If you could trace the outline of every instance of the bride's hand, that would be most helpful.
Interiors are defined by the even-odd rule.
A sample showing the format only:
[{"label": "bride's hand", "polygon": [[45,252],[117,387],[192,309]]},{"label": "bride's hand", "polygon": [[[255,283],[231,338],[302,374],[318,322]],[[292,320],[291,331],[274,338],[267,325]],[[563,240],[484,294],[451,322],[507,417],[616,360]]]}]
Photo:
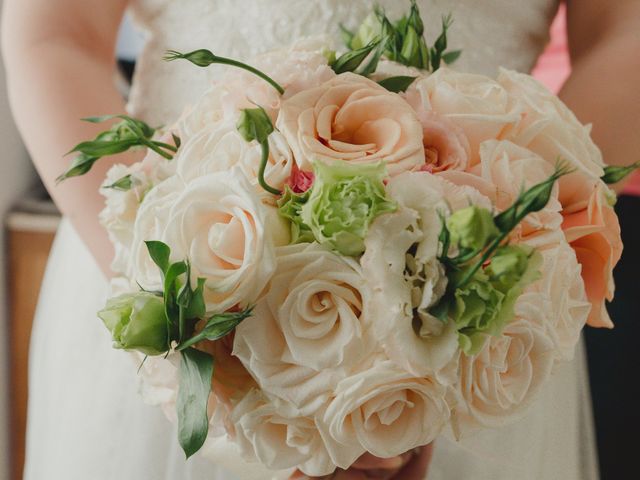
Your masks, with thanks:
[{"label": "bride's hand", "polygon": [[[352,467],[347,470],[338,469],[331,475],[319,478],[329,480],[425,480],[433,451],[433,443],[397,457],[382,459],[366,453],[356,461]],[[305,480],[320,477],[309,477],[298,471],[291,476],[289,480]]]}]

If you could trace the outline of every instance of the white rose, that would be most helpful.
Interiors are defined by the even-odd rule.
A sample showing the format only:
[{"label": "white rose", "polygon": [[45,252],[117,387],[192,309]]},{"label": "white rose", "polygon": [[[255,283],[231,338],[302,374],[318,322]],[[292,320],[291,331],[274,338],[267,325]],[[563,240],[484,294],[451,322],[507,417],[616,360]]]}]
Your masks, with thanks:
[{"label": "white rose", "polygon": [[235,432],[234,438],[243,457],[249,461],[259,461],[267,467],[276,470],[298,467],[305,473],[312,476],[319,476],[331,473],[335,468],[326,450],[313,418],[302,416],[293,410],[287,414],[287,408],[280,408],[279,401],[271,401],[260,390],[251,390],[234,409],[231,418]]},{"label": "white rose", "polygon": [[479,146],[484,140],[501,138],[504,133],[520,121],[521,113],[519,106],[513,105],[506,90],[495,81],[482,75],[462,73],[446,68],[441,68],[433,74],[414,83],[407,92],[407,97],[418,113],[425,110],[437,113],[462,128],[470,144],[470,161],[472,166],[479,161]]},{"label": "white rose", "polygon": [[[542,278],[528,288],[523,300],[517,304],[521,316],[526,318],[537,319],[537,323],[543,328],[554,342],[556,347],[555,357],[560,360],[570,360],[574,357],[575,348],[580,338],[581,331],[585,325],[591,309],[591,305],[586,295],[584,282],[581,276],[581,267],[577,260],[574,250],[564,241],[551,248],[540,250],[543,260],[541,268]],[[534,296],[530,301],[525,301],[527,296]]]},{"label": "white rose", "polygon": [[[372,224],[365,242],[366,249],[361,261],[365,275],[373,290],[370,311],[376,337],[383,347],[388,356],[409,372],[418,376],[437,373],[445,367],[455,367],[455,355],[458,349],[457,333],[452,322],[446,325],[429,315],[428,309],[437,303],[446,290],[446,278],[442,267],[437,260],[442,225],[440,216],[467,206],[469,202],[490,208],[490,202],[471,187],[459,187],[428,173],[404,173],[390,180],[387,186],[387,195],[399,204],[397,212],[380,216]],[[423,324],[417,334],[414,328],[414,310]]]},{"label": "white rose", "polygon": [[457,404],[453,422],[455,430],[466,432],[481,427],[498,427],[511,423],[521,417],[527,410],[550,375],[554,360],[554,344],[550,337],[532,321],[520,317],[518,304],[516,306],[516,318],[506,326],[502,334],[496,337],[490,336],[484,347],[478,354],[471,356],[460,354],[459,383],[456,390],[457,396]]},{"label": "white rose", "polygon": [[184,188],[184,182],[177,176],[173,176],[151,189],[145,196],[138,211],[133,228],[133,237],[130,256],[127,268],[128,274],[132,280],[144,288],[151,291],[162,290],[162,278],[159,269],[149,255],[145,241],[160,241],[167,224],[169,211]]},{"label": "white rose", "polygon": [[[204,129],[190,139],[181,149],[176,158],[178,174],[187,182],[207,174],[229,170],[235,166],[239,166],[243,172],[257,188],[260,193],[264,192],[263,188],[258,186],[258,173],[261,161],[261,147],[255,142],[247,142],[239,133],[235,125],[226,123],[212,128]],[[294,162],[293,156],[283,136],[277,130],[269,136],[270,155],[265,172],[265,179],[268,184],[278,189],[283,189],[285,184],[291,175]],[[267,197],[273,199],[272,194]]]},{"label": "white rose", "polygon": [[604,165],[601,152],[594,143],[590,136],[591,127],[582,124],[562,101],[531,76],[504,69],[501,70],[497,80],[509,94],[513,108],[520,108],[524,111],[523,119],[516,128],[509,131],[505,137],[517,144],[525,147],[537,154],[553,165],[559,160],[567,161],[577,172],[560,179],[560,201],[565,208],[579,208],[584,205],[572,206],[576,202],[582,203],[586,182],[590,191],[604,173],[603,169]]},{"label": "white rose", "polygon": [[[266,391],[292,402],[299,408],[316,408],[318,401],[327,396],[337,381],[344,376],[343,372],[360,363],[373,348],[373,341],[369,331],[370,324],[366,310],[369,297],[368,287],[357,262],[349,258],[339,256],[314,243],[287,246],[277,249],[277,269],[264,296],[257,305],[254,317],[244,321],[237,329],[234,352]],[[307,384],[299,385],[289,383],[294,376],[304,379]]]},{"label": "white rose", "polygon": [[[141,203],[150,189],[172,175],[175,170],[175,162],[165,159],[153,151],[149,151],[145,158],[140,162],[128,166],[121,164],[114,165],[108,172],[105,180],[102,185],[101,192],[105,199],[105,207],[100,214],[100,223],[107,231],[115,250],[115,255],[110,268],[117,274],[126,274],[133,241],[135,220]],[[131,184],[130,188],[106,188],[128,177]]]},{"label": "white rose", "polygon": [[[472,172],[477,174],[494,186],[495,190],[495,205],[500,212],[512,206],[523,191],[535,185],[548,179],[554,171],[554,167],[539,156],[527,149],[519,146],[509,141],[488,140],[480,145],[480,153],[481,163],[473,168]],[[512,237],[536,247],[550,243],[556,243],[564,238],[561,228],[562,224],[561,206],[557,198],[558,190],[556,186],[548,203],[541,211],[530,214],[525,219],[515,230]]]},{"label": "white rose", "polygon": [[382,458],[397,456],[414,448],[428,444],[435,439],[449,419],[450,412],[444,398],[446,389],[431,378],[417,378],[399,368],[389,360],[377,363],[369,369],[342,381],[337,388],[335,397],[326,410],[318,424],[332,460],[341,468],[347,468],[365,451]]},{"label": "white rose", "polygon": [[237,305],[245,307],[255,302],[275,270],[274,238],[285,236],[280,230],[286,227],[276,220],[277,214],[274,208],[263,205],[254,189],[238,167],[230,171],[210,174],[191,181],[173,202],[167,216],[166,225],[161,240],[170,247],[173,261],[190,260],[194,280],[201,277],[206,279],[204,296],[208,312],[223,312]]}]

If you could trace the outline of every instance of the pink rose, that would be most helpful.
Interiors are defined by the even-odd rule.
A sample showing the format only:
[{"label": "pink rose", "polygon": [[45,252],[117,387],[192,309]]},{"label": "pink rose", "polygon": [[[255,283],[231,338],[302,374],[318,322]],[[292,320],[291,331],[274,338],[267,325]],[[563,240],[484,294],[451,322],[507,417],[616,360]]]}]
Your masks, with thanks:
[{"label": "pink rose", "polygon": [[612,301],[614,292],[614,284],[612,270],[620,259],[623,247],[620,236],[620,228],[618,219],[612,207],[607,204],[605,192],[606,186],[601,185],[593,190],[586,207],[578,211],[565,215],[562,227],[565,233],[567,240],[575,250],[578,260],[582,266],[582,276],[584,280],[589,300],[593,306],[587,322],[590,326],[612,328],[613,324],[606,310],[604,299]]},{"label": "pink rose", "polygon": [[422,142],[422,127],[411,107],[397,94],[391,93],[374,82],[358,75],[347,73],[338,76],[316,88],[304,91],[283,101],[277,125],[290,144],[299,167],[304,170],[311,170],[313,161],[318,160],[328,162],[339,160],[361,163],[387,162],[388,173],[392,176],[405,171],[417,169],[425,163],[424,150]]}]

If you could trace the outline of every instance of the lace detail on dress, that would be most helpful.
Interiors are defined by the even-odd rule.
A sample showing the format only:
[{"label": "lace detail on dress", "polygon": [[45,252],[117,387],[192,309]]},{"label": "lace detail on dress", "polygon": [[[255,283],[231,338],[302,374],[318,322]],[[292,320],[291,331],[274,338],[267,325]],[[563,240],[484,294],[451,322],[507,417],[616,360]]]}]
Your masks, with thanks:
[{"label": "lace detail on dress", "polygon": [[[134,0],[132,6],[134,18],[149,34],[147,45],[139,62],[131,98],[130,109],[134,114],[156,124],[167,123],[176,118],[186,106],[195,101],[220,71],[219,66],[202,70],[183,62],[165,63],[161,59],[166,49],[187,50],[208,48],[220,55],[246,59],[263,52],[286,45],[303,36],[327,34],[339,40],[339,23],[354,28],[378,3],[384,7],[391,18],[397,18],[407,11],[409,0]],[[494,75],[499,66],[528,72],[548,40],[548,27],[558,6],[558,0],[419,0],[427,30],[427,36],[434,37],[439,35],[441,16],[450,12],[455,16],[450,35],[451,49],[463,48],[463,54],[456,65],[457,69]]]}]

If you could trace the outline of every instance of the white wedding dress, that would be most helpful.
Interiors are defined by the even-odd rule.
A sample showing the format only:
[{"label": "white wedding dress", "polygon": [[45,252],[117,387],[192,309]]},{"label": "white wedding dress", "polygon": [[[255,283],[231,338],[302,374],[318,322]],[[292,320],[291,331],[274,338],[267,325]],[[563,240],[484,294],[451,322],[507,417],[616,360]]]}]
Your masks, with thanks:
[{"label": "white wedding dress", "polygon": [[[36,318],[32,342],[26,480],[231,480],[236,476],[198,456],[186,462],[177,442],[174,428],[159,409],[145,405],[138,393],[136,370],[128,356],[112,349],[109,334],[95,315],[105,300],[108,285],[88,252],[68,223],[63,222],[53,249]],[[132,113],[154,124],[167,123],[204,91],[211,77],[220,73],[220,68],[200,69],[185,62],[163,63],[161,58],[165,49],[187,50],[206,47],[219,54],[245,59],[257,53],[286,44],[303,35],[329,33],[337,38],[339,22],[352,28],[372,10],[374,0],[137,0],[132,5],[134,15],[149,34],[148,43],[139,63],[130,105]],[[460,443],[443,438],[437,440],[429,480],[456,479],[489,480],[588,480],[598,478],[584,354],[581,347],[572,363],[561,366],[529,415],[511,427],[482,433]],[[441,15],[452,11],[455,21],[449,36],[452,47],[464,49],[456,68],[494,75],[499,65],[523,71],[530,70],[547,39],[549,24],[558,5],[556,0],[421,0],[420,5],[430,34],[438,34]],[[381,0],[391,17],[398,17],[408,8],[408,0]],[[230,452],[218,462],[234,470],[243,463]],[[239,478],[267,478],[265,474],[252,476],[248,470]]]}]

